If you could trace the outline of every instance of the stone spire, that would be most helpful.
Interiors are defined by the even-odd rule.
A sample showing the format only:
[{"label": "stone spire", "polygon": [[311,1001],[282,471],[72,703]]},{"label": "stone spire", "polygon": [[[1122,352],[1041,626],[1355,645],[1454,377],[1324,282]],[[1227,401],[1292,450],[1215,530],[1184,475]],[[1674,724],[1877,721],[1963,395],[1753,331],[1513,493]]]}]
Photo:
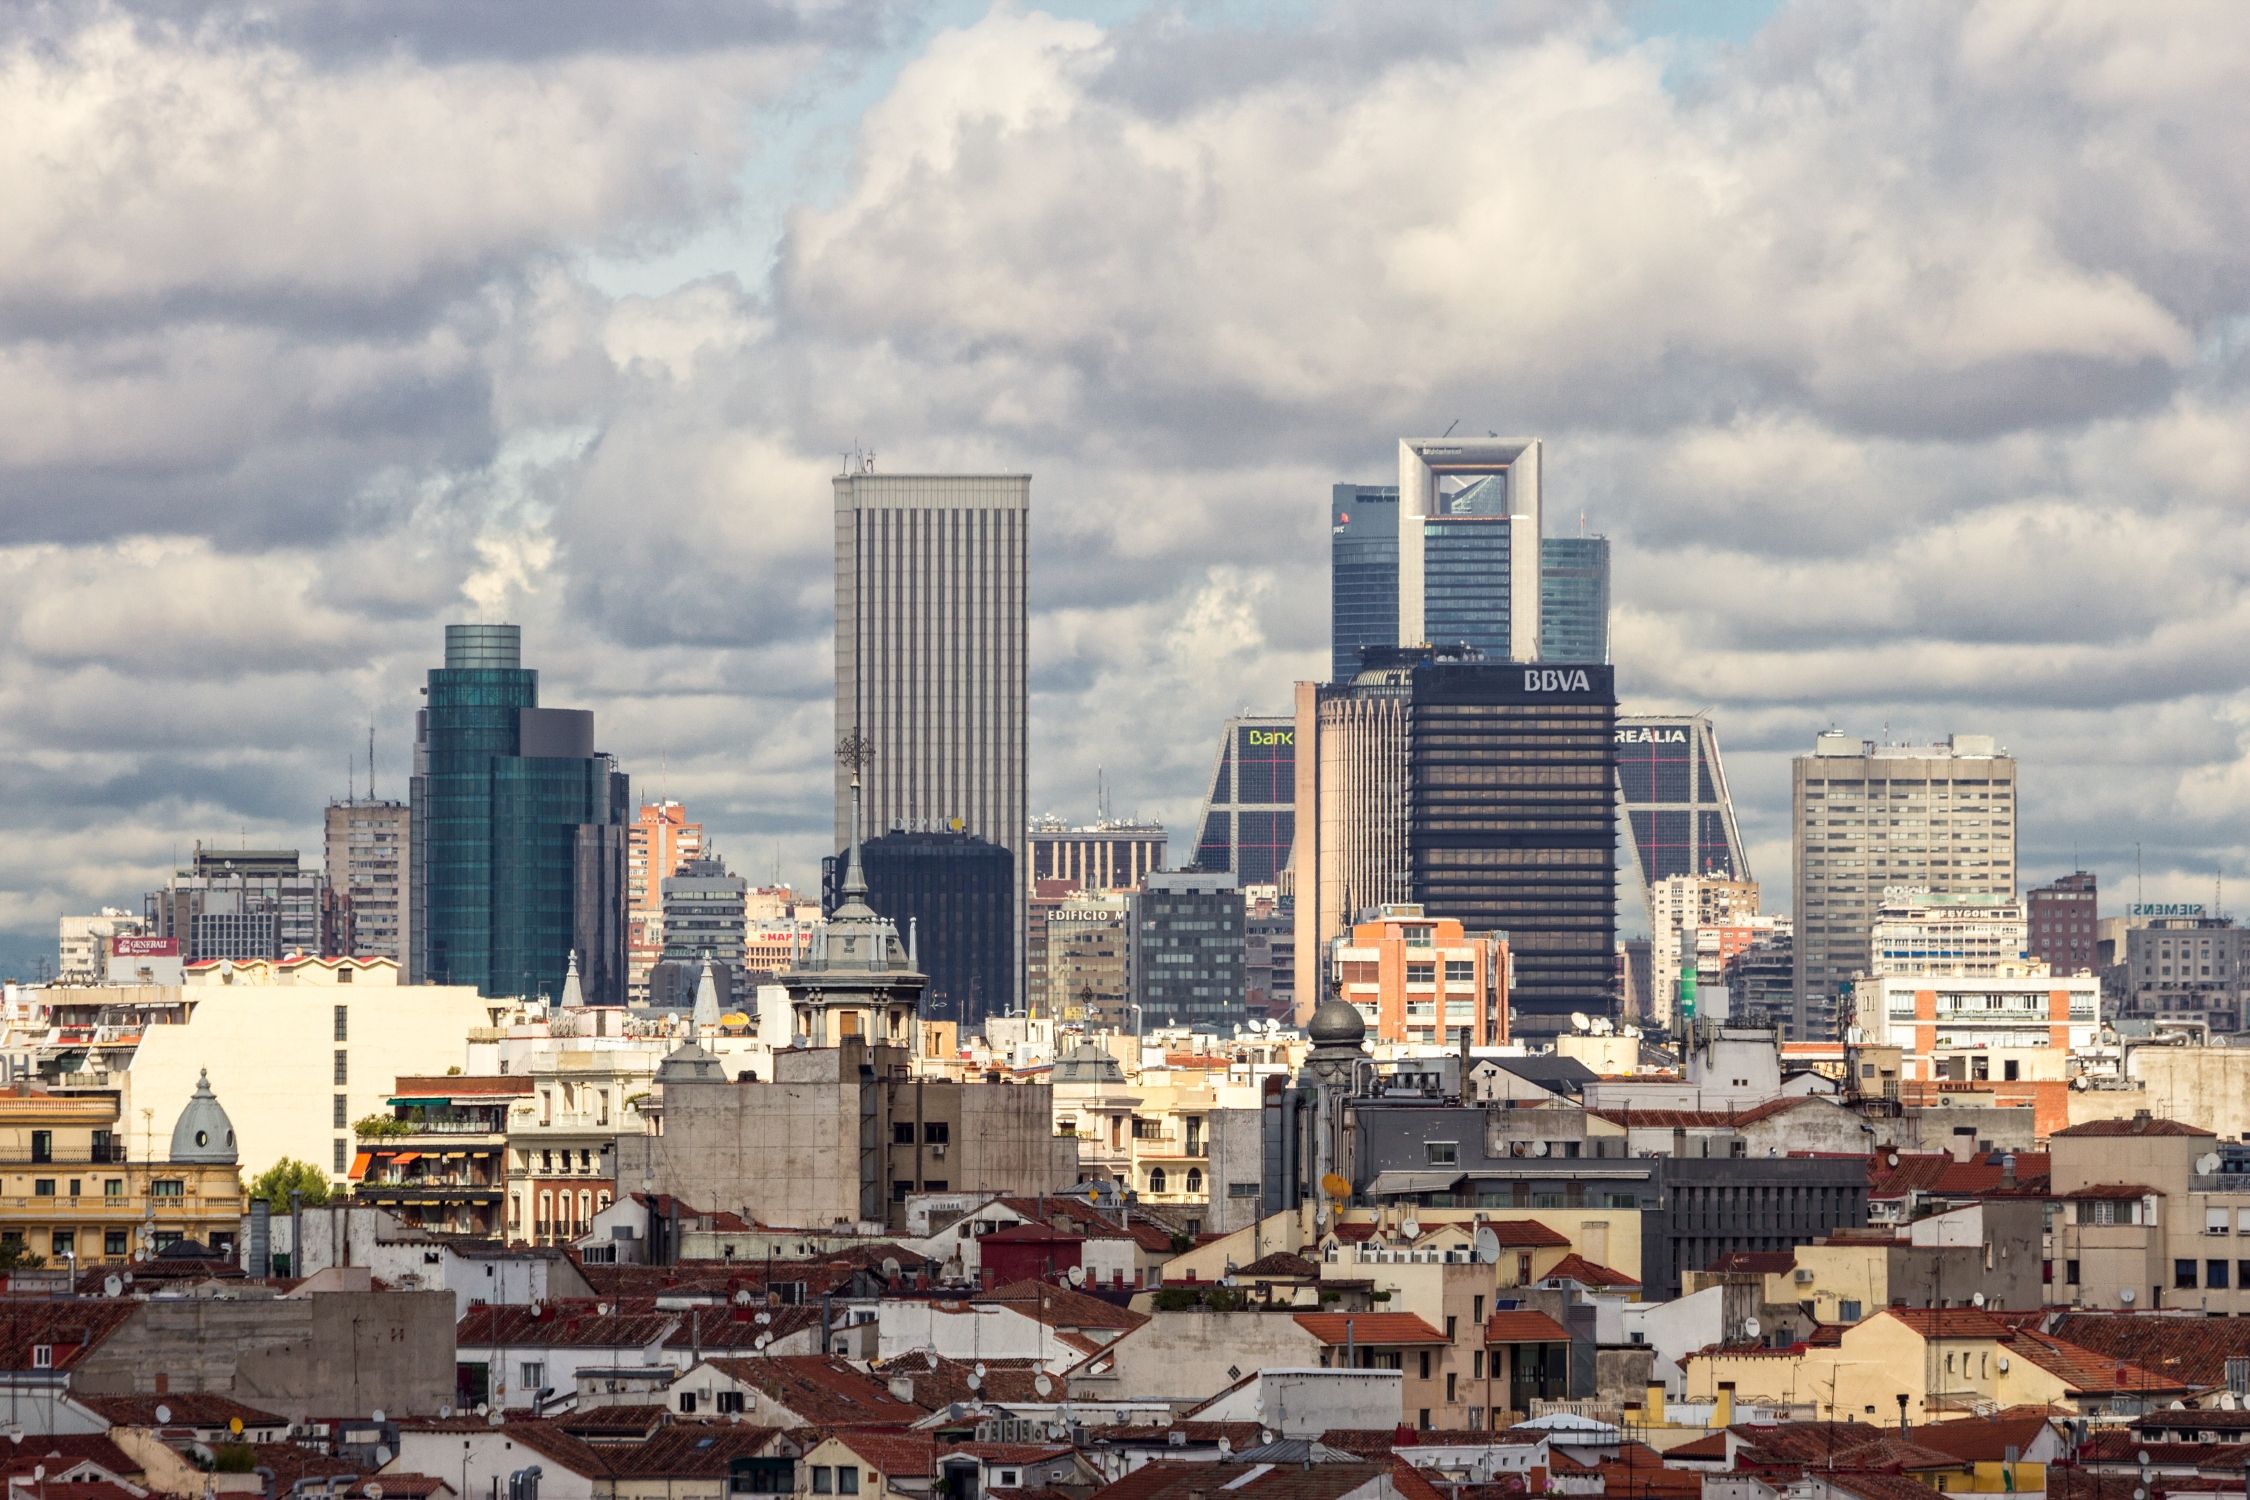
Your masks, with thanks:
[{"label": "stone spire", "polygon": [[585,1003],[582,991],[576,954],[575,949],[569,953],[568,965],[559,1003],[562,1008],[582,1007]]},{"label": "stone spire", "polygon": [[705,952],[699,976],[691,1020],[696,1028],[719,1026],[721,1017],[714,976],[709,953]]}]

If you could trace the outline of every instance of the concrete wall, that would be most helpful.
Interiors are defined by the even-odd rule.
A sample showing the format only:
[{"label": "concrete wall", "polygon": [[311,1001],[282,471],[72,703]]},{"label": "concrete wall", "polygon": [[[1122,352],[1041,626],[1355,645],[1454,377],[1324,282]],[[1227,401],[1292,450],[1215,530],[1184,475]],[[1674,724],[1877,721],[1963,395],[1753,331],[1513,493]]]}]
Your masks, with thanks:
[{"label": "concrete wall", "polygon": [[162,1390],[214,1392],[290,1417],[364,1415],[381,1408],[389,1416],[432,1415],[455,1394],[455,1301],[445,1292],[328,1293],[253,1301],[195,1299],[144,1302],[118,1331],[72,1368],[72,1386],[81,1394],[156,1394]]},{"label": "concrete wall", "polygon": [[[380,1472],[429,1475],[453,1486],[461,1500],[485,1500],[489,1495],[507,1495],[509,1474],[532,1465],[540,1467],[539,1500],[592,1500],[596,1483],[589,1477],[574,1473],[556,1461],[518,1443],[502,1430],[406,1430],[398,1434],[397,1457]],[[609,1480],[601,1480],[607,1495]]]},{"label": "concrete wall", "polygon": [[[175,992],[196,1001],[186,1025],[147,1027],[125,1076],[128,1132],[136,1159],[140,1156],[142,1111],[149,1111],[161,1141],[167,1137],[197,1084],[199,1070],[208,1068],[213,1090],[235,1128],[242,1174],[252,1179],[283,1156],[294,1156],[336,1176],[333,1144],[345,1142],[347,1168],[354,1138],[334,1126],[334,1096],[344,1094],[346,1121],[389,1111],[387,1102],[399,1075],[440,1075],[465,1063],[468,1032],[492,1023],[493,1005],[467,986],[355,984],[194,985]],[[335,1084],[333,1054],[346,1053],[347,1083]],[[334,1011],[346,1007],[346,1041],[336,1041]]]},{"label": "concrete wall", "polygon": [[886,1360],[925,1349],[955,1360],[1002,1359],[1044,1359],[1059,1369],[1077,1360],[1081,1352],[1061,1343],[1047,1327],[1005,1305],[885,1300],[878,1304],[877,1346],[879,1357]]},{"label": "concrete wall", "polygon": [[[1072,1400],[1158,1397],[1181,1403],[1204,1401],[1253,1371],[1275,1367],[1318,1367],[1322,1346],[1289,1314],[1254,1312],[1215,1313],[1199,1310],[1156,1313],[1149,1322],[1121,1338],[1068,1381]],[[1362,1411],[1362,1420],[1331,1425],[1390,1426],[1402,1419],[1402,1405]],[[1394,1382],[1391,1398],[1399,1400]]]},{"label": "concrete wall", "polygon": [[1198,1413],[1198,1421],[1255,1421],[1283,1438],[1314,1438],[1331,1429],[1392,1425],[1394,1418],[1384,1415],[1402,1409],[1402,1377],[1399,1371],[1302,1368],[1268,1368]]},{"label": "concrete wall", "polygon": [[[303,1255],[298,1259],[293,1242],[296,1226],[291,1214],[276,1215],[272,1223],[274,1254],[290,1254],[292,1274],[305,1277],[340,1267],[363,1268],[393,1288],[404,1290],[449,1290],[455,1297],[457,1319],[476,1302],[525,1306],[536,1300],[592,1296],[592,1289],[570,1262],[558,1254],[465,1257],[421,1230],[404,1224],[386,1210],[340,1202],[302,1210]],[[240,1259],[248,1266],[248,1232],[245,1224]]]}]

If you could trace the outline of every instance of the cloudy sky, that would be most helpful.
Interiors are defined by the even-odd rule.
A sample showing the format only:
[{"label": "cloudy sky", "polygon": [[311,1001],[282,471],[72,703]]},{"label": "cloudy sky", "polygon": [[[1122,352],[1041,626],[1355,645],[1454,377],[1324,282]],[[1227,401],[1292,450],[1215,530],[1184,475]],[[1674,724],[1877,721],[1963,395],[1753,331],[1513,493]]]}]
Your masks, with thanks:
[{"label": "cloudy sky", "polygon": [[825,826],[830,670],[829,475],[856,442],[888,470],[1000,467],[1035,474],[1033,809],[1087,815],[1101,764],[1119,807],[1188,823],[1224,714],[1277,707],[1326,660],[1326,486],[1393,474],[1395,437],[1446,426],[1545,436],[1550,513],[1615,538],[1619,683],[1632,706],[1715,712],[1759,874],[1787,904],[1787,760],[1822,727],[1903,738],[1990,731],[2023,756],[2025,875],[2089,864],[2122,889],[2142,847],[2148,898],[2207,899],[2222,872],[2250,897],[2250,530],[2250,15],[2237,0],[1776,3],[983,4],[856,0],[568,0],[467,7],[450,0],[207,0],[207,4],[11,6],[0,23],[0,898],[0,969],[50,956],[57,913],[136,898],[195,838],[317,846],[318,813],[377,724],[379,792],[402,793],[414,692],[449,619],[520,620],[548,702],[589,706],[643,791],[683,798],[743,867],[808,876]]}]

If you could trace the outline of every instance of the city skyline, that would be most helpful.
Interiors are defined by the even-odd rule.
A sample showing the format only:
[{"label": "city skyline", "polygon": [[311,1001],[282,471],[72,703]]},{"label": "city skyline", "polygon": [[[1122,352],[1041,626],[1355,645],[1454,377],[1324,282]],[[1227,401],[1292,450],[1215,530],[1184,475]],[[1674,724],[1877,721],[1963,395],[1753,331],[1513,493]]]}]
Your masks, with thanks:
[{"label": "city skyline", "polygon": [[[1613,543],[1614,656],[1625,712],[1709,711],[1723,736],[1750,859],[1782,906],[1790,760],[1821,729],[1911,741],[1987,729],[2023,761],[2022,884],[2085,866],[2127,900],[2142,847],[2147,900],[2202,900],[2246,858],[2242,710],[2229,507],[2250,464],[2244,394],[2218,332],[2239,316],[2241,167],[2195,149],[2138,152],[2148,186],[2085,165],[2087,140],[2229,136],[2223,75],[2093,77],[2129,35],[2099,15],[2031,34],[1969,9],[1852,21],[1801,9],[1725,37],[1660,35],[1623,10],[1413,27],[1343,10],[1290,29],[1264,78],[1225,74],[1235,24],[967,10],[857,35],[831,18],[719,34],[691,19],[533,40],[402,18],[394,52],[319,17],[193,32],[48,14],[0,37],[8,67],[152,143],[90,189],[139,208],[85,227],[57,217],[1,256],[36,414],[5,455],[0,570],[25,602],[4,636],[7,853],[0,855],[0,970],[31,973],[60,913],[133,902],[195,842],[319,850],[322,810],[376,719],[378,795],[404,796],[416,685],[442,623],[522,622],[553,700],[591,708],[639,796],[683,800],[746,870],[811,887],[830,821],[827,483],[855,441],[877,449],[877,471],[1031,471],[1042,495],[1031,563],[1030,812],[1088,817],[1099,765],[1119,807],[1189,829],[1218,725],[1329,674],[1321,497],[1338,480],[1379,480],[1402,434],[1538,432],[1550,533],[1581,513]],[[1284,136],[1302,161],[1397,123],[1399,156],[1328,213],[1382,215],[1389,232],[1348,250],[1270,231],[1314,200],[1294,195],[1259,143],[1311,78],[1335,111]],[[270,91],[254,132],[283,150],[219,184],[179,169],[201,126],[258,79]],[[1216,159],[1212,221],[1193,225],[1132,132],[1174,148],[1247,126]],[[287,162],[382,186],[299,239],[273,232],[289,205],[321,200]],[[1474,276],[1496,217],[1557,265],[1609,264],[1599,290],[1552,270]],[[348,125],[421,87],[436,147],[367,144]],[[1806,72],[1916,83],[1817,96],[1785,145],[1753,145]],[[1107,151],[1112,249],[1065,237],[1087,210],[1064,160]],[[545,136],[506,148],[476,122],[536,87],[561,90]],[[86,143],[59,110],[8,160],[32,182]],[[175,69],[184,106],[121,93],[116,76]],[[1844,188],[1877,200],[1871,247],[1839,236]],[[809,92],[840,83],[851,113],[781,129]],[[1630,145],[1597,159],[1562,122],[1589,110]],[[1786,204],[1796,249],[1758,249],[1747,230]],[[2186,11],[2167,21],[2181,53],[2223,53]],[[1015,202],[1034,232],[1002,245],[982,211]],[[2149,206],[2160,192],[2213,220],[2189,235]],[[511,148],[540,154],[528,207],[495,188],[526,175]],[[1940,247],[1943,275],[1894,275],[1918,244]],[[1602,183],[1655,194],[1613,223]],[[981,101],[963,80],[995,72],[1019,86]],[[2021,54],[2005,78],[1978,63],[1993,45]],[[2056,184],[2044,198],[1996,190],[2027,175]],[[1500,112],[1503,93],[1574,102]],[[1900,161],[1913,193],[1861,165]],[[1425,173],[1446,195],[1397,197]]]}]

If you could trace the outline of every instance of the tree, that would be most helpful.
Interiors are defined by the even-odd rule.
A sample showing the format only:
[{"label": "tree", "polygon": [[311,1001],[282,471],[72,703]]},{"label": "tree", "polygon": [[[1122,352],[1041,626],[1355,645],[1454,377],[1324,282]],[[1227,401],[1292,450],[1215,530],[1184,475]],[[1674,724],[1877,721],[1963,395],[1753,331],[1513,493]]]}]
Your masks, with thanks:
[{"label": "tree", "polygon": [[0,1241],[0,1271],[39,1269],[45,1265],[44,1257],[29,1250],[21,1240],[13,1241]]},{"label": "tree", "polygon": [[300,1192],[305,1207],[328,1203],[331,1193],[328,1175],[309,1163],[284,1156],[249,1184],[246,1191],[249,1199],[266,1201],[274,1213],[286,1213],[291,1209],[290,1194],[293,1189]]}]

